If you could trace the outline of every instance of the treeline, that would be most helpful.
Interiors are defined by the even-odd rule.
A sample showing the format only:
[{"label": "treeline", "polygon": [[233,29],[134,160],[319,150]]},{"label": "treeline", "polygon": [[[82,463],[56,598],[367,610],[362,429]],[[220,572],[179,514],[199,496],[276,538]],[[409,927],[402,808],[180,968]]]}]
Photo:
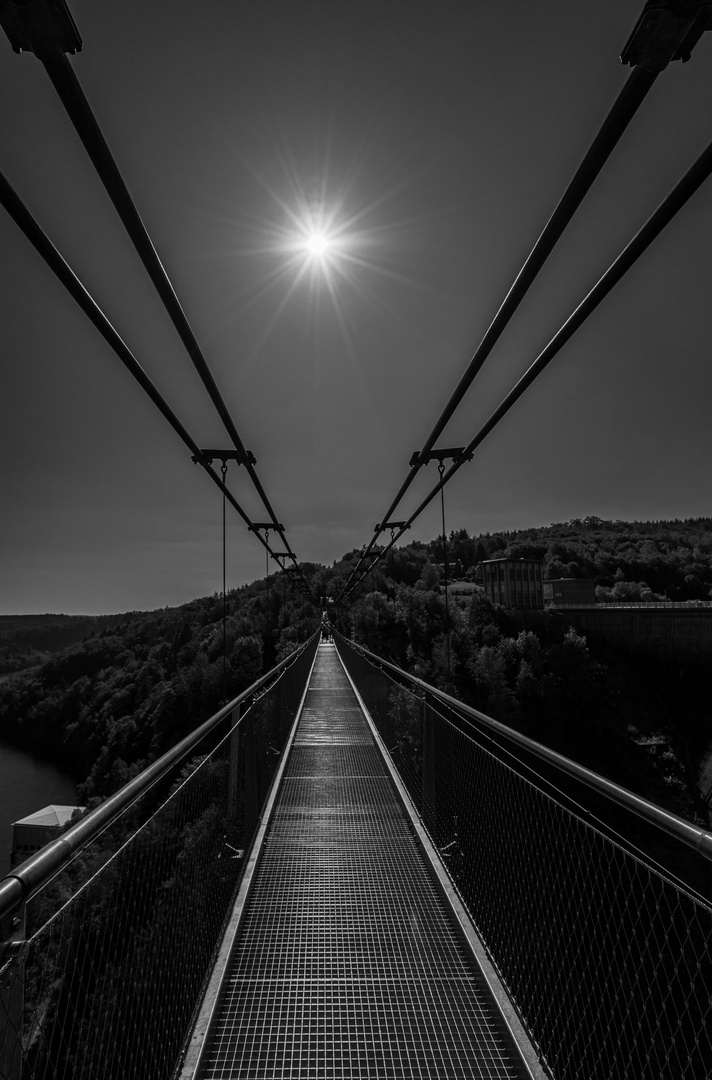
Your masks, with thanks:
[{"label": "treeline", "polygon": [[[479,539],[490,558],[502,555],[514,557],[542,557],[545,563],[545,577],[592,578],[599,587],[612,588],[623,581],[644,585],[653,593],[676,601],[709,599],[712,589],[712,518],[640,522],[606,521],[595,516],[543,528],[523,530],[511,533],[497,533]],[[463,546],[458,547],[457,539],[452,550],[456,559]]]},{"label": "treeline", "polygon": [[54,653],[81,642],[91,635],[117,626],[144,613],[133,612],[123,615],[84,616],[80,615],[70,616],[59,614],[25,615],[0,615],[0,673],[11,673],[44,662]]},{"label": "treeline", "polygon": [[225,636],[223,640],[223,597],[203,598],[177,608],[117,617],[100,629],[94,627],[87,638],[0,684],[0,738],[55,762],[76,780],[82,801],[89,802],[113,792],[178,740],[260,676],[317,628],[319,610],[290,587],[285,591],[281,578],[273,577],[230,592],[226,599]]},{"label": "treeline", "polygon": [[518,616],[493,605],[480,593],[449,598],[447,614],[443,594],[420,582],[412,586],[401,585],[364,594],[341,619],[342,630],[364,646],[493,717],[688,818],[698,816],[702,809],[696,787],[692,745],[678,730],[659,684],[651,683],[649,673],[599,642],[594,647],[558,614],[529,613],[526,629]]},{"label": "treeline", "polygon": [[[601,589],[601,598],[606,600],[605,591],[618,588],[611,599],[631,597],[643,589],[649,590],[642,599],[652,599],[656,595],[678,601],[710,599],[712,592],[712,518],[640,522],[608,521],[592,516],[544,527],[470,535],[466,529],[452,530],[447,539],[448,562],[453,577],[476,582],[480,580],[478,564],[487,559],[505,557],[543,559],[545,578],[592,578]],[[415,542],[403,546],[387,556],[389,568],[393,560],[395,580],[412,586],[418,579],[425,563],[443,564],[444,560],[442,536],[427,543]],[[623,589],[622,583],[635,585],[638,589]],[[352,552],[345,558],[354,559],[358,553]]]}]

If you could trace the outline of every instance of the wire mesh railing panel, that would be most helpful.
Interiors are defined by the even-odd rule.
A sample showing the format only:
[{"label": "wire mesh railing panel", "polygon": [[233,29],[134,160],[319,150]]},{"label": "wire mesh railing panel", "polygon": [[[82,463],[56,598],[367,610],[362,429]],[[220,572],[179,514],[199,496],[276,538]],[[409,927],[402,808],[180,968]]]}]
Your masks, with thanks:
[{"label": "wire mesh railing panel", "polygon": [[545,792],[454,722],[455,716],[430,696],[414,695],[340,640],[340,652],[466,905],[496,967],[555,1080],[701,1080],[712,1076],[712,907],[573,812],[567,805]]},{"label": "wire mesh railing panel", "polygon": [[221,734],[208,736],[191,757],[164,776],[27,904],[27,935],[20,963],[11,960],[5,971],[7,998],[18,1001],[17,980],[24,979],[24,1008],[6,1024],[6,1061],[0,1035],[0,1079],[5,1080],[158,1080],[172,1076],[238,886],[264,801],[302,695],[316,645],[316,640],[242,716],[227,722]]}]

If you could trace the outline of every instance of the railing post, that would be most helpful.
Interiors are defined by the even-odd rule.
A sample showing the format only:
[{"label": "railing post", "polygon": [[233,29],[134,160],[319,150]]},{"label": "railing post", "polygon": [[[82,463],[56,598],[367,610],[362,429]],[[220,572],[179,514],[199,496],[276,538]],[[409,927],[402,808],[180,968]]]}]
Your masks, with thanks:
[{"label": "railing post", "polygon": [[430,818],[434,814],[435,806],[435,761],[434,730],[432,710],[432,694],[423,690],[422,697],[421,738],[422,754],[421,797],[421,816],[432,833]]},{"label": "railing post", "polygon": [[231,729],[229,744],[228,804],[227,809],[228,820],[235,821],[238,815],[240,798],[239,779],[240,754],[239,750],[241,705],[238,704],[231,714],[228,721]]},{"label": "railing post", "polygon": [[23,1027],[25,964],[24,942],[26,930],[25,903],[5,919],[0,921],[0,1079],[5,1080],[21,1080],[23,1060],[22,1031]]}]

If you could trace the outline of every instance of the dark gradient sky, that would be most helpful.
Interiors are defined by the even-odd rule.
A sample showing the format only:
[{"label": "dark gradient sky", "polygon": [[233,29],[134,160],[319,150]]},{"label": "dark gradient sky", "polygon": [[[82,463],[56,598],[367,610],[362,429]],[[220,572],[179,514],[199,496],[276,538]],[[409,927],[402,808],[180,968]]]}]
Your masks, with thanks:
[{"label": "dark gradient sky", "polygon": [[[71,8],[85,44],[73,65],[277,511],[299,558],[329,562],[370,537],[554,206],[628,75],[618,59],[643,0],[489,4],[467,0],[234,4],[177,0],[73,0]],[[7,216],[0,210],[0,312],[2,320],[0,612],[108,612],[178,603],[221,588],[220,495]],[[448,526],[480,531],[543,524],[579,516],[650,518],[708,515],[710,458],[712,186],[704,187],[446,489]],[[0,55],[0,118],[4,173],[105,310],[200,445],[228,445],[226,436],[38,60],[13,54],[3,34]],[[588,289],[711,138],[712,35],[707,34],[687,65],[673,64],[661,76],[443,437],[444,446],[466,442]],[[286,250],[305,207],[332,216],[342,244],[326,269]],[[264,552],[233,512],[229,516],[228,581],[233,586],[265,574]],[[228,473],[235,495],[259,521],[265,514],[236,466]],[[405,517],[437,478],[433,466],[423,471],[401,508]],[[432,505],[409,535],[427,539],[439,531],[438,505]]]}]

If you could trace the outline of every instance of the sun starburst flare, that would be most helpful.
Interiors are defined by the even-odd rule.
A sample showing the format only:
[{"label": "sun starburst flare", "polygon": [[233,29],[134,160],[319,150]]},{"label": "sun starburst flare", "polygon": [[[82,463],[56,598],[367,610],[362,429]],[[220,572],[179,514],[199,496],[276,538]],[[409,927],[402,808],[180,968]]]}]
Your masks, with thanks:
[{"label": "sun starburst flare", "polygon": [[289,223],[284,231],[283,240],[280,245],[292,268],[297,270],[310,268],[316,273],[327,278],[336,270],[339,262],[356,242],[356,237],[348,235],[347,229],[336,221],[337,215],[333,210],[330,214],[323,205],[316,210],[301,204],[295,212],[289,213]]},{"label": "sun starburst flare", "polygon": [[237,220],[226,218],[235,240],[232,256],[253,260],[253,273],[246,277],[230,309],[229,322],[236,322],[256,307],[262,311],[262,328],[247,354],[243,354],[240,378],[247,377],[278,328],[295,304],[322,326],[326,310],[324,301],[340,328],[347,356],[355,369],[359,369],[359,353],[353,321],[355,310],[371,309],[377,317],[401,324],[397,306],[385,301],[383,285],[422,289],[413,255],[418,228],[427,219],[448,212],[442,206],[423,215],[390,217],[384,210],[419,179],[413,172],[395,183],[380,187],[367,197],[361,182],[365,169],[363,154],[342,169],[339,183],[327,180],[335,172],[330,153],[326,153],[320,169],[309,168],[305,182],[303,164],[277,139],[273,145],[275,166],[269,179],[240,155],[240,165],[263,195],[261,212]]}]

